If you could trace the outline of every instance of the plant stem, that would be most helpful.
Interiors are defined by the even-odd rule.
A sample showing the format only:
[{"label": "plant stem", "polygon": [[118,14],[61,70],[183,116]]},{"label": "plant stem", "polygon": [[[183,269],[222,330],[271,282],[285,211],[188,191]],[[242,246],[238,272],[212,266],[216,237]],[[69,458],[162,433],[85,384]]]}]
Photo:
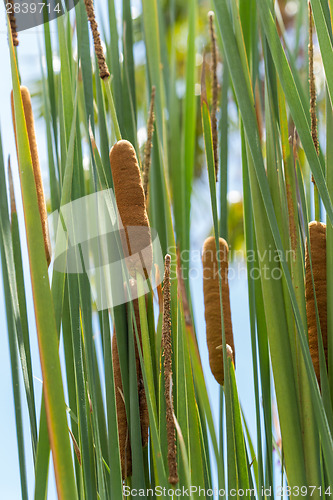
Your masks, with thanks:
[{"label": "plant stem", "polygon": [[111,116],[114,128],[117,141],[121,140],[122,138],[116,112],[114,101],[111,90],[110,83],[110,79],[108,78],[103,80],[110,108]]}]

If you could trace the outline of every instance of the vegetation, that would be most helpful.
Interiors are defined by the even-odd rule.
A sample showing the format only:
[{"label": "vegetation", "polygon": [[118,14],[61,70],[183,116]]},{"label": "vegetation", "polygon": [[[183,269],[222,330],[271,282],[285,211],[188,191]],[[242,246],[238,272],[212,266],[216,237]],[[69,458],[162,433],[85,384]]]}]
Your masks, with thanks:
[{"label": "vegetation", "polygon": [[[140,225],[146,229],[133,254],[150,245],[154,230],[159,237],[166,268],[140,267],[137,259],[130,260],[131,290],[128,302],[98,311],[87,273],[64,273],[48,263],[50,255],[44,197],[38,162],[38,145],[25,78],[19,73],[20,37],[13,16],[7,21],[13,92],[13,114],[25,221],[18,220],[10,172],[7,176],[0,142],[0,242],[20,468],[22,499],[28,499],[28,482],[20,394],[23,390],[28,411],[35,472],[35,500],[47,497],[49,461],[52,456],[59,499],[120,499],[131,490],[165,488],[165,498],[177,497],[177,488],[192,488],[190,495],[195,500],[216,486],[220,498],[278,498],[281,485],[287,497],[328,498],[333,492],[333,313],[333,181],[333,67],[332,0],[279,0],[160,1],[142,0],[142,12],[133,20],[130,0],[123,0],[121,30],[117,19],[118,3],[108,0],[103,7],[107,13],[98,27],[92,0],[85,0],[52,22],[58,36],[51,36],[49,23],[43,24],[46,71],[38,87],[38,104],[46,127],[50,190],[49,213],[92,193],[114,189],[125,233],[110,254],[123,257],[130,226]],[[196,338],[203,334],[194,323],[190,284],[190,263],[181,257],[190,247],[192,189],[201,171],[208,172],[213,227],[206,230],[212,236],[204,251],[212,250],[215,269],[203,270],[203,276],[213,282],[205,285],[207,335],[212,371],[220,385],[220,402],[209,400]],[[233,335],[230,314],[228,283],[224,278],[234,246],[241,243],[246,260],[257,434],[251,437],[239,400],[235,375]],[[34,392],[30,345],[32,326],[28,322],[20,238],[27,238],[30,277],[43,378],[43,396],[40,407]],[[228,203],[228,170],[235,165],[228,153],[231,132],[240,136],[243,195],[242,205]],[[150,270],[164,281],[155,290],[143,288]],[[144,122],[148,136],[143,151],[137,135]],[[220,407],[219,426],[214,423],[211,404]],[[60,363],[59,340],[62,335],[65,363]],[[54,71],[53,60],[56,54],[61,61],[59,74]],[[275,424],[272,406],[276,397],[279,423]],[[144,53],[143,64],[134,55],[138,46]],[[226,250],[219,260],[215,253],[216,247]],[[324,69],[319,86],[316,66]],[[281,430],[281,443],[276,440],[275,426]],[[60,221],[55,246],[59,245]],[[237,121],[230,110],[237,109]],[[89,165],[83,163],[88,151]]]}]

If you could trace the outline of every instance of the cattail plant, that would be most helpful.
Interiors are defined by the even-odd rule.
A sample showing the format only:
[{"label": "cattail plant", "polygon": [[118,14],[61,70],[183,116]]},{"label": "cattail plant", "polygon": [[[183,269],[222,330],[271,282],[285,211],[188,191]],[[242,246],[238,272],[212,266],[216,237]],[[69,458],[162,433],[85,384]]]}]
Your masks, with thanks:
[{"label": "cattail plant", "polygon": [[[312,9],[310,1],[308,1],[308,9],[309,31],[308,59],[309,61],[309,82],[310,104],[311,130],[312,139],[318,156],[319,154],[319,145],[317,123],[317,119],[316,108],[317,104],[316,85],[314,70],[314,56],[313,33],[313,20]],[[318,189],[312,173],[311,177],[313,185],[314,191],[315,214],[316,220],[320,220],[320,203]]]},{"label": "cattail plant", "polygon": [[101,41],[95,14],[94,4],[93,0],[84,0],[88,19],[90,24],[91,30],[93,37],[96,57],[98,62],[100,78],[103,80],[109,78],[110,74],[106,61]]},{"label": "cattail plant", "polygon": [[[147,403],[142,372],[140,361],[139,351],[137,341],[135,330],[135,324],[137,329],[140,345],[142,351],[142,336],[140,322],[140,315],[138,299],[134,298],[132,302],[134,314],[133,325],[133,330],[135,349],[136,368],[138,388],[139,407],[140,413],[140,421],[141,429],[142,445],[143,447],[147,446],[148,442],[148,437],[149,419]],[[132,279],[130,283],[132,297],[133,296],[136,295],[136,284]],[[126,309],[130,309],[130,305],[128,304]]]},{"label": "cattail plant", "polygon": [[19,44],[17,29],[16,19],[14,11],[14,0],[6,0],[6,6],[7,12],[9,12],[8,17],[9,15],[9,20],[11,29],[11,33],[14,47],[17,47]]},{"label": "cattail plant", "polygon": [[[125,479],[132,475],[132,461],[130,439],[127,421],[122,384],[119,356],[117,345],[116,334],[113,335],[112,355],[114,370],[114,376],[116,396],[117,415],[118,425],[118,435],[121,459],[122,477]],[[135,330],[135,324],[137,329],[141,350],[142,348],[142,337],[140,323],[140,316],[138,299],[132,299],[132,305],[134,313],[133,324],[133,330],[135,350],[136,369],[139,405],[142,446],[145,447],[148,445],[148,439],[149,419],[147,403],[142,373],[140,361],[139,352]],[[136,285],[134,280],[130,280],[131,297],[136,294]],[[131,308],[128,302],[127,307],[128,313]],[[119,428],[120,419],[122,422]]]},{"label": "cattail plant", "polygon": [[[0,136],[0,253],[6,308],[18,451],[22,498],[47,498],[50,453],[59,500],[124,498],[124,487],[150,489],[138,496],[158,498],[156,487],[180,488],[194,486],[201,492],[217,487],[229,499],[231,488],[259,500],[281,483],[294,498],[299,490],[303,496],[330,497],[333,480],[333,454],[331,420],[333,386],[332,317],[327,303],[333,291],[332,225],[333,221],[333,133],[332,0],[300,1],[268,1],[196,0],[181,3],[143,0],[139,18],[133,20],[133,2],[105,2],[100,32],[96,0],[85,0],[66,14],[39,27],[44,33],[39,60],[47,62],[38,82],[34,82],[46,135],[52,205],[61,209],[102,189],[114,188],[119,218],[120,240],[129,273],[123,303],[99,311],[95,295],[98,283],[86,265],[93,262],[82,243],[84,269],[77,275],[47,271],[44,253],[50,261],[45,204],[37,152],[42,138],[34,127],[29,92],[22,87],[23,113],[19,83],[32,77],[13,47],[18,41],[14,15],[7,24],[22,202],[15,213],[12,182],[5,170]],[[245,348],[237,353],[237,377],[233,369],[234,349],[228,281],[228,243],[237,252],[246,248],[247,273],[237,275],[235,308]],[[200,270],[194,263],[202,226],[227,240],[206,239],[203,250],[204,314],[197,286]],[[150,93],[147,139],[141,168],[137,145],[141,143],[146,97]],[[152,231],[166,258],[164,266],[152,268]],[[111,296],[118,279],[113,261],[105,271],[106,297]],[[4,156],[12,155],[6,118],[0,105]],[[42,366],[43,398],[35,396],[34,367]],[[201,326],[205,316],[209,363],[201,357]],[[159,284],[164,270],[164,281],[144,297],[146,278],[153,271]],[[316,93],[315,71],[323,61],[325,91]],[[327,220],[327,228],[319,222],[310,223],[308,249],[303,248],[304,220]],[[109,236],[96,234],[96,242],[108,255]],[[319,358],[327,363],[328,384],[319,376]],[[10,480],[8,498],[20,498],[16,482]],[[29,269],[19,243],[24,234],[27,241]],[[309,51],[304,50],[304,26],[309,26]],[[227,191],[230,174],[237,196]],[[208,74],[211,102],[207,99],[205,70]],[[216,379],[207,387],[206,374],[211,371]],[[318,348],[321,330],[325,356]],[[52,71],[55,56],[59,62],[59,72]],[[39,353],[33,346],[37,329]],[[322,390],[312,374],[312,361]],[[325,155],[320,152],[319,137],[325,146]],[[31,442],[24,436],[30,424]],[[7,0],[8,7],[22,2]],[[217,172],[221,157],[224,171]],[[32,296],[35,317],[30,314]],[[208,184],[203,181],[207,165]]]},{"label": "cattail plant", "polygon": [[169,472],[169,483],[175,485],[179,482],[178,474],[177,459],[175,430],[174,419],[173,396],[172,381],[172,351],[171,328],[170,293],[170,273],[171,259],[170,255],[166,255],[165,260],[165,268],[163,290],[163,315],[162,338],[162,342],[164,362],[165,399],[166,403],[166,415],[167,437],[168,453],[167,453]]},{"label": "cattail plant", "polygon": [[233,353],[234,351],[234,345],[230,305],[228,275],[228,256],[229,250],[227,242],[222,238],[219,239],[219,251],[216,251],[215,237],[209,237],[204,242],[202,258],[203,266],[203,279],[205,310],[206,328],[207,343],[209,352],[209,359],[211,371],[219,384],[223,385],[224,381],[223,356],[221,347],[222,343],[222,331],[220,302],[219,273],[218,260],[220,260],[221,280],[223,312],[223,316],[226,344],[230,346]]},{"label": "cattail plant", "polygon": [[211,120],[212,128],[213,150],[214,156],[215,174],[216,182],[218,179],[218,142],[217,119],[218,95],[218,89],[217,64],[218,55],[216,37],[214,25],[214,13],[210,11],[209,16],[211,44],[212,65],[211,63],[212,87],[212,101]]},{"label": "cattail plant", "polygon": [[112,343],[112,356],[114,380],[115,390],[118,431],[119,448],[120,454],[122,476],[123,480],[132,475],[132,463],[130,441],[128,425],[123,390],[119,357],[116,335],[114,332]]},{"label": "cattail plant", "polygon": [[[316,308],[317,305],[320,327],[322,338],[326,362],[328,357],[327,320],[327,292],[326,269],[326,224],[314,221],[309,224],[309,235],[310,241],[307,245],[306,250],[305,262],[306,276],[306,304],[308,331],[309,347],[314,367],[318,382],[320,382],[320,372],[318,334]],[[311,274],[310,255],[308,246],[310,243],[311,253],[312,273]],[[313,272],[313,282],[312,279],[312,274]]]},{"label": "cattail plant", "polygon": [[[25,118],[29,142],[31,156],[34,176],[36,188],[38,204],[42,227],[45,251],[48,266],[51,261],[51,247],[49,233],[46,205],[42,178],[39,160],[33,113],[31,103],[30,93],[27,87],[21,86],[21,93]],[[13,93],[12,91],[11,96],[12,115],[17,151],[18,152],[17,132],[16,129]]]},{"label": "cattail plant", "polygon": [[318,155],[319,151],[318,132],[317,127],[316,102],[316,88],[314,72],[314,60],[313,33],[313,29],[312,10],[310,0],[308,3],[309,30],[309,43],[308,47],[309,69],[309,80],[310,102],[311,130],[312,138]]},{"label": "cattail plant", "polygon": [[152,144],[154,128],[154,122],[155,118],[154,111],[155,100],[156,88],[155,86],[152,87],[149,114],[147,125],[147,140],[145,145],[144,156],[143,181],[143,185],[146,202],[147,205],[148,194],[148,190],[149,176],[151,161],[151,156]]},{"label": "cattail plant", "polygon": [[145,200],[140,171],[135,150],[131,143],[125,140],[120,140],[112,148],[110,152],[110,160],[116,200],[117,206],[124,229],[125,235],[122,239],[124,254],[129,272],[134,278],[137,271],[143,272],[149,276],[152,264],[152,251],[150,227],[145,204]]}]

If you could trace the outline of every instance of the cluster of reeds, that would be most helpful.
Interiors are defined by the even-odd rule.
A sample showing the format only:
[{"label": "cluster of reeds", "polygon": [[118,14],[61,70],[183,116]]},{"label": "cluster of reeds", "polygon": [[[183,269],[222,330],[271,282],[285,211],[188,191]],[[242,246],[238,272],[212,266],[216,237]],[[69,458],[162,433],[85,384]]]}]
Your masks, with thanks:
[{"label": "cluster of reeds", "polygon": [[[0,147],[0,246],[16,420],[22,498],[26,500],[32,484],[35,498],[47,498],[49,461],[52,455],[58,499],[121,499],[127,486],[145,497],[156,485],[165,489],[168,499],[176,495],[177,488],[220,489],[222,498],[232,497],[231,491],[246,492],[246,498],[264,498],[264,489],[274,489],[277,483],[290,487],[291,496],[322,498],[333,486],[332,396],[333,392],[333,316],[329,307],[333,297],[333,147],[329,138],[333,134],[332,5],[330,0],[297,1],[298,13],[288,13],[288,2],[279,1],[275,11],[267,0],[215,0],[204,27],[199,19],[206,19],[211,4],[191,0],[182,6],[142,0],[141,25],[134,25],[130,1],[123,1],[122,23],[117,23],[118,7],[112,0],[100,34],[93,0],[86,0],[56,21],[54,42],[48,23],[44,27],[46,72],[40,86],[42,117],[46,128],[47,166],[40,163],[39,127],[35,126],[30,95],[20,58],[14,17],[9,18],[9,48],[13,89],[11,103],[18,162],[16,167],[12,150],[8,175],[9,191]],[[119,232],[116,254],[124,264],[124,303],[97,311],[87,271],[66,274],[53,268],[47,214],[83,197],[112,189],[115,195]],[[247,301],[233,293],[229,273],[234,249],[241,247],[247,267]],[[192,248],[197,212],[206,225],[199,279],[191,278],[191,262],[183,258]],[[44,393],[38,398],[33,381],[36,354],[29,345],[36,325]],[[228,198],[228,171],[238,168],[242,178],[242,203]],[[314,66],[317,51],[321,53],[325,94],[317,97]],[[254,396],[255,419],[243,404],[244,393],[238,393],[241,378]],[[137,41],[145,45],[146,71],[135,65],[134,48]],[[156,230],[165,264],[159,266],[153,261],[152,235]],[[26,276],[30,278],[34,306],[35,324],[27,313]],[[25,221],[17,213],[13,185],[20,183]],[[198,209],[197,186],[210,201],[212,213]],[[184,30],[188,33],[185,60],[179,60],[178,37]],[[227,152],[231,138],[237,135],[240,146],[240,162]],[[137,127],[147,113],[147,138],[143,149]],[[24,270],[21,240],[26,237],[30,270]],[[249,312],[249,323],[240,329],[234,317]],[[60,75],[53,73],[53,56],[59,51]],[[120,278],[111,273],[107,280],[112,293]],[[308,26],[309,50],[304,52],[303,25]],[[31,454],[22,430],[29,425],[31,433]],[[33,461],[35,481],[27,476],[26,461]],[[295,46],[290,48],[284,30],[293,30]],[[23,422],[21,405],[27,405],[29,423]],[[44,192],[43,181],[48,167],[50,189]],[[197,99],[199,84],[198,66],[201,66],[201,100]],[[203,291],[204,315],[201,308],[199,289]],[[197,54],[199,35],[205,46]],[[65,223],[60,216],[57,239]],[[207,61],[211,61],[211,72],[205,72]],[[230,101],[239,113],[230,112]],[[244,342],[250,349],[237,349]],[[89,150],[89,163],[83,159]]]}]

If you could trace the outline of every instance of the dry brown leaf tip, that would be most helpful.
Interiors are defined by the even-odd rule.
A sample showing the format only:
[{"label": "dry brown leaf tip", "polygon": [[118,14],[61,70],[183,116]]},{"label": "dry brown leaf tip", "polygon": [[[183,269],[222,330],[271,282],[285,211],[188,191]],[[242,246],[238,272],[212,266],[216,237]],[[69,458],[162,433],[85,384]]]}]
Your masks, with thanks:
[{"label": "dry brown leaf tip", "polygon": [[[24,113],[28,137],[31,156],[34,177],[36,189],[38,205],[42,227],[43,237],[46,257],[48,265],[50,265],[51,259],[51,247],[48,224],[47,211],[40,165],[39,160],[37,142],[35,130],[34,119],[31,102],[31,98],[30,93],[27,87],[23,86],[20,87]],[[18,151],[18,147],[16,127],[14,103],[13,90],[11,93],[11,100],[12,114],[17,153]]]}]

